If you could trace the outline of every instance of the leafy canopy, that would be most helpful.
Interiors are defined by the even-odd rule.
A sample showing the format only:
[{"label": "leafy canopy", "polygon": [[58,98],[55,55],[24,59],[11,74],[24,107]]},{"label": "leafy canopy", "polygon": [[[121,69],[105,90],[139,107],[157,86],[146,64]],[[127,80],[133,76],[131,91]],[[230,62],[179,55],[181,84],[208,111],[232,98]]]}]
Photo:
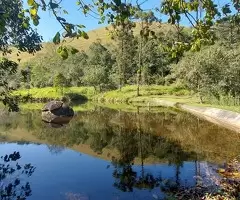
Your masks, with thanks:
[{"label": "leafy canopy", "polygon": [[[183,19],[187,19],[193,28],[192,34],[192,40],[188,42],[179,41],[178,37],[175,40],[175,46],[168,50],[173,52],[173,58],[181,54],[177,52],[192,50],[196,51],[200,50],[201,46],[207,44],[213,44],[216,38],[212,29],[218,20],[230,15],[236,26],[239,25],[240,20],[239,15],[240,2],[237,0],[229,0],[225,5],[220,6],[213,0],[163,0],[161,4],[160,8],[151,8],[152,11],[160,12],[168,17],[168,23],[175,25],[180,35],[182,30],[180,26]],[[81,0],[76,0],[76,5],[85,15],[92,14],[99,16],[99,23],[107,22],[109,24],[113,24],[116,26],[122,25],[123,29],[127,27],[129,23],[125,23],[129,20],[133,20],[139,18],[138,14],[141,9],[141,5],[145,2],[133,1],[130,2],[118,0],[109,0],[105,1],[101,0],[94,0],[91,4]],[[81,24],[75,24],[68,22],[64,16],[69,12],[65,10],[58,1],[52,0],[28,0],[28,4],[31,9],[26,10],[35,25],[37,25],[39,20],[38,11],[40,8],[44,11],[50,10],[66,32],[62,35],[63,37],[81,37],[88,39],[87,33],[82,30],[85,26]],[[61,42],[61,34],[57,32],[53,40],[54,43],[58,44]],[[64,51],[64,59],[66,56],[66,51],[63,47],[59,52]]]}]

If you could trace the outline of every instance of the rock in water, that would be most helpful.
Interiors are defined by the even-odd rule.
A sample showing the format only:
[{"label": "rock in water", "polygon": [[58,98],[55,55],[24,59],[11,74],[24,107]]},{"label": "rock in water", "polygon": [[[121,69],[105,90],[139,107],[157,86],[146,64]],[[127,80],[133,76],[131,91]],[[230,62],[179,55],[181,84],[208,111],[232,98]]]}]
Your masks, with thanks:
[{"label": "rock in water", "polygon": [[65,104],[61,101],[49,101],[42,109],[42,120],[46,122],[52,123],[56,123],[63,124],[67,123],[71,120],[74,115],[74,112],[72,108]]}]

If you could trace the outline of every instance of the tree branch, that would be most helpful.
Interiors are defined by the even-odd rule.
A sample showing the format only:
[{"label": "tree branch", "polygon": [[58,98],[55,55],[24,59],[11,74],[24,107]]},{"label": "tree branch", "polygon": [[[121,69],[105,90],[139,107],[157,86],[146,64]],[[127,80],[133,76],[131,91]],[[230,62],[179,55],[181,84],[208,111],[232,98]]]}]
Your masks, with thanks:
[{"label": "tree branch", "polygon": [[49,4],[51,11],[52,9],[53,15],[54,15],[56,19],[67,33],[69,32],[66,28],[66,27],[59,19],[55,10],[55,9],[52,8],[51,4],[53,3],[52,0],[50,0]]}]

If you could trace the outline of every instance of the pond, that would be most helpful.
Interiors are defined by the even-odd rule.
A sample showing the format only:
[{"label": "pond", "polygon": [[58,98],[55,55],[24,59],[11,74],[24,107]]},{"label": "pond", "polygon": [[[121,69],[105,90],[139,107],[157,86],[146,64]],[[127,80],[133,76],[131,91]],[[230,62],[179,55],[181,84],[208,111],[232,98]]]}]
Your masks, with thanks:
[{"label": "pond", "polygon": [[[0,152],[2,157],[0,163],[0,192],[10,184],[12,189],[7,188],[10,199],[18,199],[13,196],[18,196],[36,200],[48,199],[55,200],[78,200],[139,199],[162,199],[170,192],[165,187],[179,187],[198,184],[203,180],[207,182],[207,173],[214,173],[214,169],[225,161],[238,155],[240,151],[240,138],[239,134],[217,126],[186,113],[171,109],[163,108],[156,108],[150,111],[142,108],[128,112],[120,109],[116,110],[97,106],[86,109],[81,107],[69,124],[59,127],[41,122],[41,110],[24,110],[19,113],[1,113],[0,118]],[[3,163],[5,168],[5,176],[3,176]],[[4,156],[10,154],[10,157]]]}]

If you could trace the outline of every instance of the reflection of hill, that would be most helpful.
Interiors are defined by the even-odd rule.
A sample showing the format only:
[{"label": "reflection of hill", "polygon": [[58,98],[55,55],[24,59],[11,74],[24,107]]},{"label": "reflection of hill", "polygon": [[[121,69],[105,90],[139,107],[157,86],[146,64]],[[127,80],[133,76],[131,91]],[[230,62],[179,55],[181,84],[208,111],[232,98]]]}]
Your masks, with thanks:
[{"label": "reflection of hill", "polygon": [[198,119],[189,114],[175,111],[167,112],[165,108],[164,112],[154,113],[130,113],[107,109],[99,107],[94,111],[88,111],[79,113],[67,126],[59,129],[55,129],[48,126],[41,122],[41,117],[39,112],[29,112],[20,116],[15,115],[7,117],[6,123],[1,122],[0,131],[2,140],[21,141],[29,141],[49,144],[49,145],[69,147],[78,151],[108,160],[116,159],[121,163],[131,162],[140,163],[144,160],[145,163],[168,162],[175,164],[180,164],[184,161],[202,160],[200,159],[216,162],[221,162],[227,158],[237,155],[240,151],[240,135],[218,127],[210,123]]}]

